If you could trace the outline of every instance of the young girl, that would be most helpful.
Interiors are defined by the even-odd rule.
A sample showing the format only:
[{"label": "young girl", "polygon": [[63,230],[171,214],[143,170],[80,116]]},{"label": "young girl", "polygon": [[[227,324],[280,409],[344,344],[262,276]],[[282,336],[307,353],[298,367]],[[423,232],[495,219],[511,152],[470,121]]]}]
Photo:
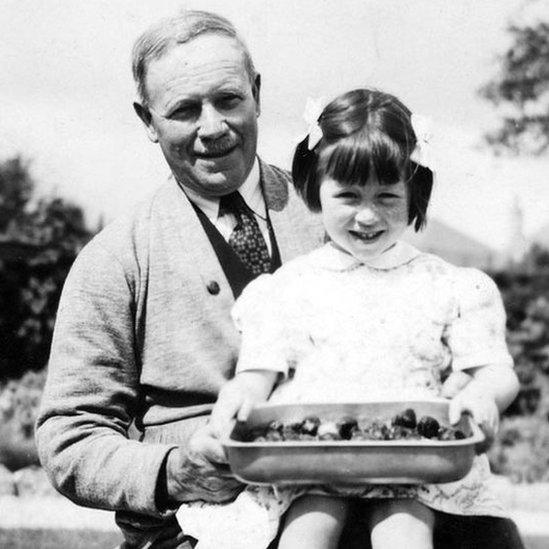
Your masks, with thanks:
[{"label": "young girl", "polygon": [[[323,247],[283,265],[274,275],[264,275],[249,284],[232,312],[243,339],[235,377],[221,391],[208,427],[190,440],[195,449],[226,433],[235,415],[243,419],[252,405],[268,400],[287,403],[310,402],[429,399],[441,397],[441,372],[447,368],[472,375],[472,381],[450,402],[450,419],[456,423],[462,411],[469,411],[489,434],[497,429],[498,414],[513,400],[519,387],[504,340],[505,313],[495,284],[477,269],[456,267],[433,255],[421,252],[400,240],[406,228],[412,224],[417,231],[424,225],[434,175],[425,164],[427,142],[420,142],[413,128],[411,112],[396,97],[377,91],[359,89],[341,95],[326,106],[310,134],[296,149],[292,168],[296,188],[312,212],[320,212],[330,242]],[[294,488],[249,487],[232,503],[221,506],[184,505],[178,516],[186,532],[201,539],[198,547],[266,548],[278,530],[280,516],[287,514],[278,548],[336,548],[351,497],[371,498],[368,521],[373,549],[391,549],[405,542],[408,549],[432,547],[433,509],[452,514],[506,516],[487,484],[490,475],[486,455],[476,456],[472,471],[461,481],[445,484],[414,486],[381,486]]]}]

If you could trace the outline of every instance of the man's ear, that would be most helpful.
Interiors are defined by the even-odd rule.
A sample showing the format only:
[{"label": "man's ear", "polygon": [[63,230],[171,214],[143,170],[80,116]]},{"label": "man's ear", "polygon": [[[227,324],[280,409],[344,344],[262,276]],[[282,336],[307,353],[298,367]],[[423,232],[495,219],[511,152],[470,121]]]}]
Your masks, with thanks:
[{"label": "man's ear", "polygon": [[150,110],[147,107],[136,101],[132,104],[136,113],[144,125],[147,133],[148,138],[154,143],[158,143],[158,138],[155,127],[152,122],[152,118]]},{"label": "man's ear", "polygon": [[261,75],[257,74],[255,78],[254,82],[252,86],[252,92],[256,105],[256,110],[257,116],[259,116],[261,111],[260,102],[260,95],[261,79]]}]

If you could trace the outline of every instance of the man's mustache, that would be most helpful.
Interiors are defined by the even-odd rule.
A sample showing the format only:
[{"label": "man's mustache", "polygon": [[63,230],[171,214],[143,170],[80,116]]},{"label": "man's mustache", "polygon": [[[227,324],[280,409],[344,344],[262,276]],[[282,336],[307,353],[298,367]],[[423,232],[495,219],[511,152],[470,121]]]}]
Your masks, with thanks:
[{"label": "man's mustache", "polygon": [[228,153],[238,145],[238,139],[231,137],[229,137],[206,143],[201,143],[199,147],[195,147],[194,151],[196,155],[201,156],[220,156],[224,155]]}]

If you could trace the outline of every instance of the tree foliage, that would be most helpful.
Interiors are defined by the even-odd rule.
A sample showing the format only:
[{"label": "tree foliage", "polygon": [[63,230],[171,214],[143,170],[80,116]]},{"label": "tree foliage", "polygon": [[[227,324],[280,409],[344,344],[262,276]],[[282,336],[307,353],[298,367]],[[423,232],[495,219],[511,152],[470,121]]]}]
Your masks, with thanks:
[{"label": "tree foliage", "polygon": [[34,186],[29,170],[28,164],[24,162],[19,156],[7,160],[2,163],[0,169],[0,233],[5,233],[14,224],[20,224],[23,220],[28,203],[31,198]]},{"label": "tree foliage", "polygon": [[502,294],[507,315],[507,343],[515,363],[515,368],[520,384],[519,395],[506,411],[501,423],[501,428],[494,446],[489,453],[491,466],[495,472],[505,475],[518,482],[549,482],[549,278],[546,272],[539,271],[530,273],[517,271],[492,273]]},{"label": "tree foliage", "polygon": [[[28,371],[41,370],[47,362],[56,312],[62,286],[69,269],[79,250],[93,236],[86,227],[83,212],[79,207],[60,198],[43,198],[33,201],[35,184],[29,169],[29,164],[19,157],[0,162],[0,381],[18,377]],[[16,250],[6,255],[5,249]]]},{"label": "tree foliage", "polygon": [[506,413],[512,415],[516,414],[520,415],[538,413],[546,417],[549,412],[549,393],[546,388],[549,384],[549,278],[546,271],[533,273],[507,271],[492,274],[502,294],[507,318],[507,342],[515,363],[515,368],[521,385],[519,395],[513,404]]},{"label": "tree foliage", "polygon": [[[499,57],[499,71],[495,78],[486,84],[480,91],[481,95],[496,105],[505,109],[500,127],[486,136],[487,142],[497,149],[505,149],[514,153],[524,152],[538,155],[549,148],[549,2],[545,1],[546,13],[541,20],[538,15],[535,21],[530,17],[524,17],[522,22],[513,22],[508,27],[511,43],[507,50]],[[525,10],[536,4],[539,8],[540,2],[531,2],[525,5]]]}]

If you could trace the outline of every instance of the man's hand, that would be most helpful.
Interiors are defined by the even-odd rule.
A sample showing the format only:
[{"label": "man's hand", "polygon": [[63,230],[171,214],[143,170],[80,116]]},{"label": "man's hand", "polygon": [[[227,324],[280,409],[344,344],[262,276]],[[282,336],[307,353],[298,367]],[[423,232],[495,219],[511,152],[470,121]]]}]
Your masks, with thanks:
[{"label": "man's hand", "polygon": [[211,463],[220,466],[227,463],[227,458],[220,440],[223,435],[228,435],[228,433],[220,433],[210,422],[195,431],[188,441],[188,454],[191,459],[200,461],[201,459],[205,459]]},{"label": "man's hand", "polygon": [[189,448],[186,452],[181,446],[169,451],[166,467],[167,483],[167,489],[170,499],[177,502],[184,502],[200,500],[213,503],[218,503],[232,500],[243,489],[243,484],[236,480],[232,475],[226,461],[223,450],[218,440],[212,437],[207,433],[197,433],[193,442],[189,441]]},{"label": "man's hand", "polygon": [[236,418],[243,421],[255,403],[265,401],[270,393],[278,374],[270,371],[247,371],[237,375],[233,380],[226,383],[221,390],[207,425],[197,430],[191,437],[186,451],[179,447],[170,451],[166,462],[167,489],[170,500],[180,502],[199,500],[210,502],[221,502],[233,499],[244,485],[234,479],[227,464],[227,459],[220,440],[229,435]]}]

